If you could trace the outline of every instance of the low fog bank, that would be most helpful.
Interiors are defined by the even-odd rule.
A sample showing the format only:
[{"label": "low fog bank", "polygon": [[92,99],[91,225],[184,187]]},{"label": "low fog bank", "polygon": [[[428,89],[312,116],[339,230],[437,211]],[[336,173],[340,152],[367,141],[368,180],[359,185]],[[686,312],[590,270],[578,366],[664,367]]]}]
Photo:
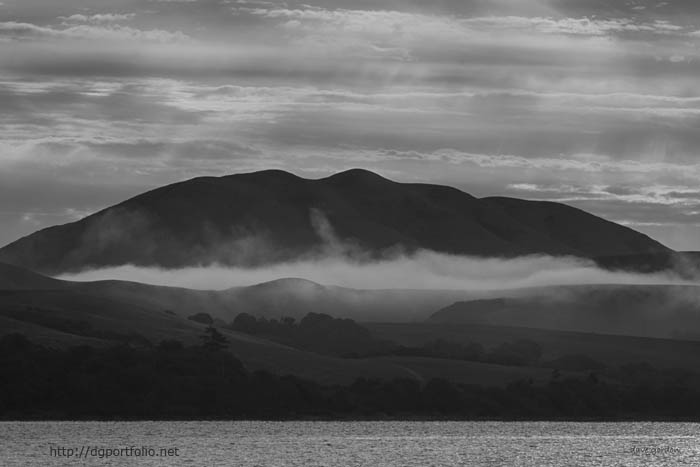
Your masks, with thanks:
[{"label": "low fog bank", "polygon": [[261,267],[249,268],[221,266],[191,267],[180,269],[145,268],[128,265],[62,275],[58,278],[74,281],[121,280],[205,290],[219,290],[239,286],[247,286],[284,278],[302,278],[325,285],[333,285],[357,289],[435,289],[474,291],[498,290],[563,285],[606,284],[633,285],[670,284],[687,284],[671,274],[643,274],[616,272],[600,269],[591,261],[568,257],[530,256],[511,259],[481,258],[449,255],[425,250],[375,261],[358,260],[342,255],[330,255]]}]

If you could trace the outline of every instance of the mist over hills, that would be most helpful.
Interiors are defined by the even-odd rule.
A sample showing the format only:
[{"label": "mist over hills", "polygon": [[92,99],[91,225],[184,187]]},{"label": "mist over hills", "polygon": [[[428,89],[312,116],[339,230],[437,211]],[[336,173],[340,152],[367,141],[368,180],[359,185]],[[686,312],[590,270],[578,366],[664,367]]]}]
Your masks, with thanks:
[{"label": "mist over hills", "polygon": [[[184,318],[197,313],[207,313],[217,320],[227,323],[232,321],[237,314],[245,312],[257,316],[278,319],[282,317],[301,318],[310,311],[351,318],[362,321],[422,321],[435,311],[454,302],[470,298],[474,295],[463,291],[435,290],[362,290],[318,284],[307,280],[287,278],[245,287],[233,287],[222,290],[194,290],[185,288],[161,286],[126,281],[108,280],[85,282],[58,280],[14,266],[0,263],[0,295],[0,314],[6,308],[8,296],[25,297],[27,306],[32,306],[31,297],[47,296],[48,291],[54,298],[59,291],[61,297],[73,296],[77,304],[85,300],[79,297],[89,296],[122,304],[128,308],[138,307],[159,315],[167,311]],[[43,303],[48,309],[52,308],[52,297]]]},{"label": "mist over hills", "polygon": [[49,274],[56,274],[128,264],[147,267],[174,268],[208,265],[257,266],[328,254],[346,255],[365,260],[424,249],[447,254],[508,258],[537,254],[595,259],[608,257],[623,258],[615,264],[624,268],[627,258],[651,256],[669,259],[675,252],[647,236],[564,204],[501,198],[477,198],[451,187],[412,183],[397,183],[365,170],[354,169],[318,180],[304,179],[283,171],[273,170],[220,177],[202,177],[167,186],[142,194],[73,223],[47,228],[11,243],[0,250],[0,261]]},{"label": "mist over hills", "polygon": [[[100,348],[126,344],[134,348],[148,348],[170,339],[197,346],[207,325],[187,319],[192,315],[206,312],[214,318],[214,324],[228,340],[228,349],[251,370],[261,369],[280,375],[292,374],[322,383],[346,384],[360,377],[381,379],[410,378],[423,383],[434,377],[467,383],[505,385],[518,378],[532,378],[541,385],[550,379],[550,367],[527,367],[421,356],[370,356],[349,359],[324,355],[278,343],[265,336],[253,336],[232,330],[227,324],[244,312],[279,323],[282,317],[301,317],[311,312],[358,320],[376,337],[409,346],[424,346],[443,338],[455,343],[481,342],[487,349],[522,338],[542,344],[545,360],[581,354],[620,364],[647,361],[662,368],[697,368],[698,309],[679,299],[680,287],[601,286],[551,287],[484,292],[480,294],[440,290],[356,290],[319,284],[299,279],[283,279],[247,287],[238,287],[217,291],[193,290],[121,281],[74,282],[49,278],[14,266],[0,264],[0,336],[18,332],[36,343],[56,350],[82,344]],[[520,308],[492,315],[497,319],[480,319],[490,316],[488,305],[476,314],[478,319],[461,316],[461,306],[475,301],[514,304]],[[684,288],[688,299],[700,297],[697,286]],[[548,301],[562,306],[539,308]]]},{"label": "mist over hills", "polygon": [[196,290],[116,280],[82,282],[53,279],[18,267],[0,263],[0,315],[22,321],[32,318],[31,310],[41,310],[42,319],[67,319],[75,323],[89,316],[98,320],[97,325],[107,331],[121,330],[139,334],[148,329],[158,338],[168,337],[168,320],[181,320],[198,313],[207,313],[220,325],[230,323],[240,313],[271,319],[291,318],[300,319],[311,311],[367,323],[415,323],[455,325],[480,325],[533,328],[606,334],[700,340],[700,287],[695,285],[607,284],[548,286],[479,291],[424,289],[420,290],[398,289],[366,290],[324,285],[302,279],[286,278],[249,286],[233,287],[222,290]]}]

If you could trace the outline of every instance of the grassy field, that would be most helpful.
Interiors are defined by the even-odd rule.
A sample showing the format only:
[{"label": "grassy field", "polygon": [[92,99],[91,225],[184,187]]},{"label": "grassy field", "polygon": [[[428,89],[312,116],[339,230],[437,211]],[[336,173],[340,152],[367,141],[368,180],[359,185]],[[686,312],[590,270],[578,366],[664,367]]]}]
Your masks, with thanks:
[{"label": "grassy field", "polygon": [[[176,339],[187,345],[198,344],[206,326],[159,310],[153,310],[114,300],[62,290],[38,291],[20,291],[0,291],[0,336],[14,332],[19,332],[38,344],[53,348],[62,348],[79,345],[106,346],[122,342],[138,335],[155,345],[165,339]],[[250,370],[265,370],[278,374],[292,374],[324,383],[348,383],[359,377],[376,378],[408,377],[406,370],[388,361],[372,360],[356,360],[328,357],[287,347],[274,342],[219,328],[230,341],[230,349]],[[129,341],[140,345],[142,340]]]}]

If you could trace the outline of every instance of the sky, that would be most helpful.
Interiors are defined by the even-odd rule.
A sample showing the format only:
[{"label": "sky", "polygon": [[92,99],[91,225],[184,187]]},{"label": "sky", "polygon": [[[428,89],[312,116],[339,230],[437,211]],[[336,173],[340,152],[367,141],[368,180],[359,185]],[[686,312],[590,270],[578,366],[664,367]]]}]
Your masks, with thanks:
[{"label": "sky", "polygon": [[303,1],[201,0],[0,0],[0,246],[46,226],[70,222],[147,190],[187,178],[278,168],[318,179],[344,169],[362,167],[399,181],[449,184],[479,197],[497,195],[564,202],[643,232],[678,250],[700,249],[700,2],[643,0],[307,0]]}]

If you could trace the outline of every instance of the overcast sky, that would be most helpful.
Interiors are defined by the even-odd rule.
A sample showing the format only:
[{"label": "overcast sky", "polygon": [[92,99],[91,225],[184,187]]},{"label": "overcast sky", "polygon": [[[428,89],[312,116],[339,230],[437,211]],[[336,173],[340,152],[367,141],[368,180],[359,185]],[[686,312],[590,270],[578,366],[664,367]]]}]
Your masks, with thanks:
[{"label": "overcast sky", "polygon": [[677,249],[700,249],[700,1],[626,0],[308,0],[298,1],[203,0],[0,0],[0,245],[48,225],[69,222],[150,188],[199,175],[217,175],[279,167],[307,177],[321,177],[346,168],[363,167],[395,179],[450,184],[478,196],[499,195],[563,201],[642,231]]}]

